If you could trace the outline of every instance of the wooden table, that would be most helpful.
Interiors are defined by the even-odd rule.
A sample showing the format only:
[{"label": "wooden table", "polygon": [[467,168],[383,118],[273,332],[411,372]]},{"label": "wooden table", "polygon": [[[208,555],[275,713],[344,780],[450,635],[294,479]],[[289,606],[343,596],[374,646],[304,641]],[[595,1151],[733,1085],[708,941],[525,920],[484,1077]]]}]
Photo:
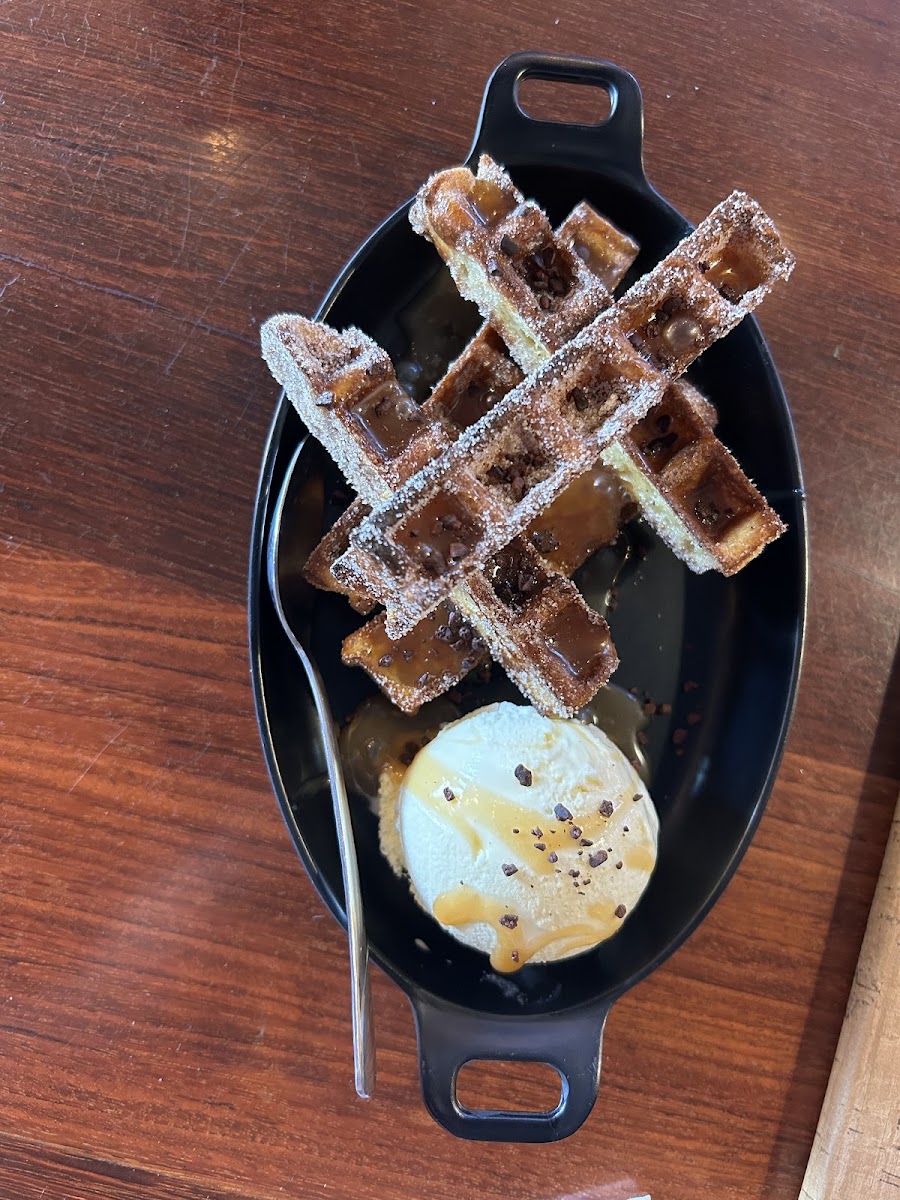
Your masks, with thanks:
[{"label": "wooden table", "polygon": [[[898,547],[897,7],[884,0],[614,5],[605,0],[490,5],[438,0],[202,0],[198,4],[11,0],[0,7],[0,322],[4,392],[0,416],[0,732],[0,1199],[5,1200],[274,1200],[278,1197],[515,1198],[794,1198],[803,1175],[896,795]],[[257,325],[276,309],[311,313],[350,252],[428,173],[465,155],[486,76],[506,53],[527,47],[598,55],[631,68],[645,89],[647,174],[694,221],[737,184],[761,198],[800,258],[793,281],[767,301],[761,316],[793,407],[809,493],[812,563],[809,636],[797,715],[778,782],[756,839],[724,897],[687,946],[612,1009],[600,1103],[581,1133],[556,1147],[461,1145],[433,1124],[420,1102],[410,1008],[382,975],[374,980],[380,1055],[377,1099],[366,1105],[352,1091],[345,940],[300,869],[266,779],[252,710],[246,645],[245,580],[254,485],[277,390],[257,352]]]}]

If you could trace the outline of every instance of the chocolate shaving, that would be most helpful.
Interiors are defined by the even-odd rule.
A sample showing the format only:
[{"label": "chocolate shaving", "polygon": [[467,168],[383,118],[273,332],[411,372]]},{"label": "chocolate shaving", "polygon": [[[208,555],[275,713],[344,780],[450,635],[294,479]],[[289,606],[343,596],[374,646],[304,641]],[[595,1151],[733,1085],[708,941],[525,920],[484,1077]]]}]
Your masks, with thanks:
[{"label": "chocolate shaving", "polygon": [[406,766],[410,765],[418,752],[419,746],[414,742],[410,741],[405,744],[399,756],[400,762]]},{"label": "chocolate shaving", "polygon": [[540,851],[544,851],[546,848],[546,844],[542,842],[537,842],[533,844],[535,848]]},{"label": "chocolate shaving", "polygon": [[608,858],[607,852],[602,849],[589,856],[588,861],[591,867],[596,868],[603,864]]},{"label": "chocolate shaving", "polygon": [[614,911],[614,915],[621,920],[626,915],[627,909],[623,904],[619,904]]},{"label": "chocolate shaving", "polygon": [[455,798],[455,794],[449,786],[445,786],[443,790],[443,795],[447,801],[453,801]]},{"label": "chocolate shaving", "polygon": [[607,799],[603,801],[599,807],[599,813],[606,818],[609,818],[613,815],[614,807],[611,801]]},{"label": "chocolate shaving", "polygon": [[504,863],[502,866],[502,870],[505,876],[509,877],[517,873],[518,869],[516,865],[509,863]]},{"label": "chocolate shaving", "polygon": [[555,816],[561,821],[568,821],[572,820],[572,814],[565,806],[558,802],[554,809]]},{"label": "chocolate shaving", "polygon": [[514,773],[517,780],[521,785],[527,787],[532,785],[533,779],[533,773],[521,763],[516,766]]},{"label": "chocolate shaving", "polygon": [[555,851],[551,851],[551,852],[548,856],[548,862],[552,863],[556,863],[558,860],[558,855]]},{"label": "chocolate shaving", "polygon": [[652,456],[659,454],[673,446],[676,442],[678,437],[677,433],[673,431],[667,434],[652,439],[642,448],[644,452]]},{"label": "chocolate shaving", "polygon": [[513,914],[503,914],[499,919],[499,924],[504,927],[510,929],[516,928],[518,921],[518,916]]},{"label": "chocolate shaving", "polygon": [[566,395],[566,399],[574,404],[577,411],[582,412],[588,407],[589,403],[588,397],[582,388],[575,386]]},{"label": "chocolate shaving", "polygon": [[531,536],[531,541],[540,554],[545,554],[551,552],[559,548],[560,542],[551,528],[535,530]]}]

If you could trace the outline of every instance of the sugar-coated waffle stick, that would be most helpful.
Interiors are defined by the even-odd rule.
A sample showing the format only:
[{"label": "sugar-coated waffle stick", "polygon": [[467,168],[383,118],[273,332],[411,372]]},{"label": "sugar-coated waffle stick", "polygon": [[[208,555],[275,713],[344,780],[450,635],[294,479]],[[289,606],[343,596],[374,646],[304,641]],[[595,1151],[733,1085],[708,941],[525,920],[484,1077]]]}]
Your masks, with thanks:
[{"label": "sugar-coated waffle stick", "polygon": [[[735,192],[615,305],[602,312],[435,459],[426,464],[350,533],[350,547],[332,568],[337,579],[365,578],[372,594],[387,607],[386,629],[392,637],[407,632],[464,578],[480,569],[603,451],[642,420],[676,377],[713,341],[729,332],[764,296],[776,280],[789,273],[793,261],[768,218],[751,198]],[[669,486],[705,555],[688,562],[695,569],[735,570],[782,530],[781,523],[712,434],[699,451],[692,442],[675,453],[681,463],[667,462]]]}]

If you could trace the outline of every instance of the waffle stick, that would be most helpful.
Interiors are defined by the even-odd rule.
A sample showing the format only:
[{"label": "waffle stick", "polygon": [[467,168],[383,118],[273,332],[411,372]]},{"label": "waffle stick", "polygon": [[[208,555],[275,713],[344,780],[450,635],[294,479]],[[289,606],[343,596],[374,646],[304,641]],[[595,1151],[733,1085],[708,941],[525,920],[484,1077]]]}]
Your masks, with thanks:
[{"label": "waffle stick", "polygon": [[[471,378],[466,375],[488,354],[505,361],[516,380],[522,372],[511,363],[501,342],[489,329],[482,332],[476,363],[457,360],[450,372],[446,389],[439,385],[425,407],[413,414],[412,402],[397,382],[386,355],[358,330],[341,334],[303,318],[284,315],[268,321],[262,330],[263,354],[309,427],[333,454],[351,484],[361,492],[360,504],[370,503],[383,479],[385,490],[416,468],[417,456],[442,445],[471,419],[477,423],[480,413],[472,408]],[[493,586],[485,583],[477,597],[467,584],[455,590],[453,600],[463,616],[456,623],[474,626],[470,635],[476,655],[487,645],[525,693],[543,711],[570,714],[607,681],[617,662],[606,622],[586,604],[571,581],[541,561],[534,547],[526,542],[510,551],[492,568],[502,600]],[[395,651],[386,646],[375,661],[390,659],[402,708],[415,708],[426,699],[420,677],[410,685],[402,647]],[[551,653],[546,650],[544,626],[553,628],[559,611],[566,613],[558,638],[566,652]],[[366,582],[363,576],[347,571],[341,581],[354,594],[358,607],[365,604]],[[504,378],[503,361],[494,361],[490,385],[506,390],[514,378]],[[450,684],[438,674],[438,647],[432,645],[432,676],[443,679],[437,694]],[[331,539],[339,544],[354,516],[347,518]],[[369,399],[373,392],[390,406],[386,412]],[[458,651],[466,636],[454,634],[450,648]],[[330,576],[328,556],[321,553],[319,566]],[[515,577],[510,585],[501,569],[515,569]]]},{"label": "waffle stick", "polygon": [[[531,661],[547,643],[552,604],[566,605],[579,594],[572,583],[565,587],[556,580],[544,594],[541,608],[526,603],[555,572],[569,576],[598,549],[614,540],[626,519],[637,509],[613,473],[598,463],[570,486],[523,535],[518,536],[485,573],[491,588],[481,589],[475,576],[468,584],[479,611],[462,601],[459,606],[445,601],[400,639],[390,640],[385,630],[385,613],[380,613],[345,639],[341,656],[346,663],[363,668],[393,702],[405,711],[414,711],[461,681],[471,671],[490,661],[485,641],[476,631],[487,614],[496,629],[510,629],[517,643],[509,646],[508,656],[526,650]],[[573,674],[558,653],[542,669],[543,675]],[[600,640],[592,653],[603,656],[603,667],[611,670],[615,660]],[[521,634],[524,609],[533,625],[524,643]],[[573,673],[585,670],[576,657]]]},{"label": "waffle stick", "polygon": [[[561,348],[599,313],[612,304],[611,289],[601,280],[620,278],[636,254],[637,245],[614,227],[597,238],[555,234],[544,212],[533,201],[526,201],[507,174],[487,156],[482,156],[476,176],[466,168],[455,168],[435,176],[423,186],[409,213],[413,227],[433,240],[447,263],[462,296],[488,292],[493,299],[489,311],[482,310],[486,320],[498,331],[523,370],[530,374],[546,360],[548,347],[551,353]],[[464,258],[451,255],[451,248],[463,243],[470,252]]]},{"label": "waffle stick", "polygon": [[[522,537],[485,567],[491,578],[472,577],[452,590],[444,613],[434,614],[404,640],[391,643],[384,629],[384,615],[367,624],[362,646],[367,653],[354,653],[353,641],[346,648],[345,660],[377,664],[379,682],[402,709],[413,710],[469,671],[487,648],[540,712],[569,715],[588,701],[607,680],[618,663],[606,621],[590,608],[569,578],[542,562],[536,548]],[[356,364],[360,355],[378,364],[378,388],[400,388],[395,376],[385,377],[373,343],[367,347],[357,329],[342,335],[327,329],[328,343],[323,342],[323,328],[300,317],[273,317],[262,327],[264,356],[305,418],[312,403],[320,431],[330,423],[329,439],[340,442],[345,427],[341,414],[360,412],[360,393],[372,385]],[[340,576],[341,583],[363,603],[370,590],[366,576],[349,571]],[[560,610],[566,613],[565,627],[558,635],[564,650],[553,654],[546,648]],[[451,437],[438,420],[420,420],[416,437],[427,436],[436,425],[432,440]],[[340,542],[354,522],[352,512],[332,536],[332,542]],[[284,366],[286,352],[292,369],[302,377],[301,389]],[[325,343],[330,359],[311,363]],[[336,399],[325,405],[317,400],[324,393]],[[353,387],[347,388],[348,373],[352,372]],[[329,381],[330,364],[338,365]],[[341,337],[347,337],[347,346],[341,349]]]},{"label": "waffle stick", "polygon": [[[404,711],[412,712],[460,682],[468,673],[491,660],[484,639],[475,631],[480,613],[469,605],[470,621],[451,603],[443,603],[402,638],[394,642],[386,636],[384,614],[379,614],[343,641],[342,660],[366,670],[388,697]],[[526,548],[516,538],[505,558],[515,553],[520,563],[515,578],[518,593],[533,580],[535,588],[547,578],[546,565],[569,576],[597,549],[615,539],[624,519],[635,510],[630,498],[609,470],[597,464],[573,483],[525,534]],[[457,433],[475,423],[494,402],[501,387],[506,391],[523,377],[509,378],[510,361],[498,359],[497,337],[486,325],[451,367],[423,407],[423,413],[452,425]],[[638,252],[638,246],[583,202],[559,231],[611,290],[619,283]],[[343,590],[330,571],[335,558],[346,548],[350,531],[369,512],[368,506],[357,499],[325,535],[308,560],[304,573],[312,583],[327,590]],[[557,586],[543,594],[541,608],[531,607],[532,634],[526,647],[519,636],[508,652],[533,661],[545,644],[544,629],[555,605],[562,610],[578,604],[571,587]],[[610,673],[616,661],[602,636],[587,657],[597,656],[604,674]],[[493,629],[510,624],[502,601],[492,589],[484,598],[500,612],[492,612]],[[348,594],[351,604],[361,612],[375,607],[372,599],[353,590]],[[691,388],[699,419],[714,419],[714,410]],[[572,668],[556,653],[548,668],[570,674]],[[545,560],[537,572],[533,546]],[[516,629],[521,628],[522,604],[516,611]],[[514,590],[507,585],[502,597],[508,602]],[[585,623],[588,635],[600,627]],[[493,575],[501,573],[502,559]]]},{"label": "waffle stick", "polygon": [[[610,502],[616,493],[631,501],[641,482],[627,488],[621,481],[626,469],[606,467],[599,459],[590,470],[577,477],[561,495],[531,523],[525,533],[553,568],[570,575],[598,548],[614,540],[617,530],[609,531]],[[670,386],[662,400],[623,440],[635,461],[650,467],[662,481],[667,466],[686,443],[689,429],[700,439],[712,434],[717,418],[715,407],[694,387],[681,378]],[[303,566],[303,576],[318,589],[346,595],[355,610],[367,615],[378,603],[367,593],[346,588],[332,573],[333,562],[349,547],[350,534],[371,511],[370,506],[356,498],[323,536]]]},{"label": "waffle stick", "polygon": [[[344,640],[341,656],[346,663],[363,668],[399,708],[410,713],[459,683],[469,672],[486,664],[491,658],[473,626],[452,603],[444,602],[400,639],[392,642],[385,630],[385,613],[378,614]],[[510,545],[514,551],[523,539],[536,550],[545,565],[570,576],[597,550],[614,541],[625,521],[638,510],[617,475],[599,462],[578,478]],[[696,422],[715,423],[715,408],[685,381],[673,383],[662,403],[686,405]],[[345,529],[323,557],[339,553],[347,538]],[[337,525],[319,543],[323,548]]]},{"label": "waffle stick", "polygon": [[[743,567],[786,528],[706,423],[693,421],[690,412],[677,405],[649,415],[635,435],[612,443],[602,454],[603,463],[619,473],[649,523],[692,571],[717,570],[729,576]],[[409,217],[414,227],[437,246],[464,296],[475,302],[486,317],[497,319],[509,309],[509,277],[520,278],[533,250],[523,241],[510,257],[515,211],[486,226],[473,226],[468,215],[481,188],[504,186],[510,196],[516,189],[493,161],[483,156],[476,175],[461,167],[434,175],[421,189]],[[744,313],[757,304],[776,277],[789,274],[793,262],[771,222],[753,202],[735,192],[679,249],[728,302]],[[519,353],[525,338],[529,363],[536,358],[539,344],[546,358],[554,351],[554,340],[541,341],[545,322],[529,319],[529,309],[521,308],[516,323],[505,320],[502,327],[514,354]],[[560,229],[560,238],[594,269],[617,256],[614,234],[595,249],[578,232],[567,238]],[[658,339],[629,327],[628,338],[655,363],[659,355]],[[630,293],[640,302],[641,284]]]},{"label": "waffle stick", "polygon": [[[421,408],[423,420],[439,422],[451,441],[476,423],[499,399],[524,378],[524,373],[510,358],[504,342],[492,326],[486,323],[452,364]],[[610,292],[621,282],[637,255],[639,245],[582,200],[559,228],[558,235]],[[357,498],[312,551],[303,572],[307,580],[321,589],[346,594],[355,610],[365,613],[376,607],[376,601],[357,586],[345,586],[332,573],[333,562],[348,548],[350,531],[367,516],[372,507]],[[347,436],[358,438],[361,431],[358,421],[348,422]],[[372,453],[371,437],[359,440],[358,453]],[[401,475],[413,466],[409,454],[398,467]],[[372,468],[382,465],[389,453],[382,448]],[[311,415],[321,422],[322,414],[316,412]]]},{"label": "waffle stick", "polygon": [[[613,307],[600,314],[437,458],[428,463],[367,517],[350,535],[350,547],[333,565],[336,578],[365,577],[371,593],[387,607],[386,629],[394,637],[408,631],[464,578],[483,567],[614,440],[627,433],[662,398],[668,386],[710,344],[730,331],[793,265],[772,224],[751,198],[735,192]],[[742,475],[731,460],[709,453],[676,481],[679,498],[695,517],[696,531],[727,548],[741,542],[737,530],[767,515],[767,507],[752,487],[750,507],[742,507]],[[728,489],[717,485],[714,464],[735,467]]]}]

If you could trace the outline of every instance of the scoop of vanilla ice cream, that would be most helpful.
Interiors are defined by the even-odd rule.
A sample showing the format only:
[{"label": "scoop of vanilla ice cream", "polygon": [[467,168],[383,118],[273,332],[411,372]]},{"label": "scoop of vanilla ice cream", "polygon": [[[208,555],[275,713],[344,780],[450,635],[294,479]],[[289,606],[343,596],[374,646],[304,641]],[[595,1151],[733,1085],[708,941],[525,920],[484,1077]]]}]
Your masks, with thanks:
[{"label": "scoop of vanilla ice cream", "polygon": [[489,954],[496,970],[513,971],[530,961],[551,962],[584,951],[615,933],[644,891],[656,861],[658,818],[645,786],[627,759],[599,729],[576,721],[544,717],[531,707],[502,703],[483,708],[447,726],[420,751],[405,773],[385,772],[381,789],[381,844],[393,866],[406,868],[416,900],[459,940]]}]

